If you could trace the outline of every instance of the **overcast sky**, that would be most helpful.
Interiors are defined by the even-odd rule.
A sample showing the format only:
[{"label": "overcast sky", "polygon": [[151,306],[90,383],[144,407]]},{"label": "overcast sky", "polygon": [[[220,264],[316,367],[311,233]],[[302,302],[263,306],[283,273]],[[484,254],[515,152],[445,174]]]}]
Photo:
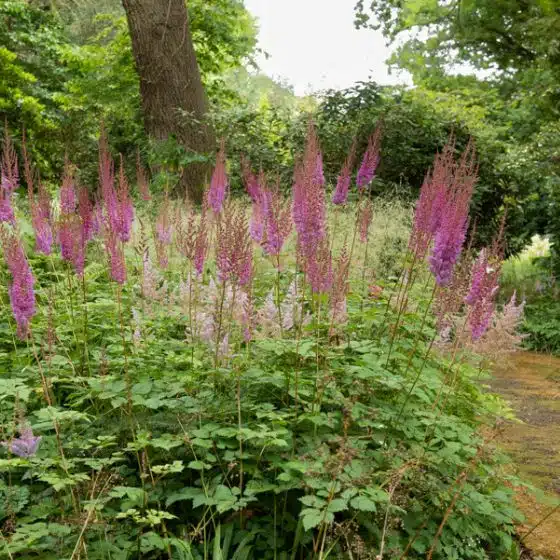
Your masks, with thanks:
[{"label": "overcast sky", "polygon": [[405,83],[406,78],[397,74],[389,75],[385,61],[390,53],[380,32],[369,30],[355,30],[353,23],[353,10],[356,0],[245,0],[246,8],[257,17],[260,29],[259,38],[259,47],[269,54],[269,58],[260,57],[258,61],[263,72],[273,77],[281,77],[293,86],[297,95],[327,88],[339,89],[350,86],[357,81],[371,79],[383,84]]}]

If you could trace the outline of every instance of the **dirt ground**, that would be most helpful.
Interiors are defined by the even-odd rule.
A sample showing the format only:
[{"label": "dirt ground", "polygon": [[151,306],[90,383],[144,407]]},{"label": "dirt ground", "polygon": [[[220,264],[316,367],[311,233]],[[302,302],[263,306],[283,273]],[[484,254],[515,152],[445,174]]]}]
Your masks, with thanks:
[{"label": "dirt ground", "polygon": [[560,560],[560,509],[554,511],[554,507],[560,502],[560,358],[526,352],[521,352],[514,355],[508,363],[494,369],[494,377],[490,383],[492,390],[501,395],[508,401],[522,423],[507,422],[500,439],[500,444],[513,460],[513,467],[519,476],[544,492],[539,499],[523,488],[517,489],[517,503],[527,520],[517,531],[521,538],[548,514],[555,512],[527,536],[524,543],[537,559]]}]

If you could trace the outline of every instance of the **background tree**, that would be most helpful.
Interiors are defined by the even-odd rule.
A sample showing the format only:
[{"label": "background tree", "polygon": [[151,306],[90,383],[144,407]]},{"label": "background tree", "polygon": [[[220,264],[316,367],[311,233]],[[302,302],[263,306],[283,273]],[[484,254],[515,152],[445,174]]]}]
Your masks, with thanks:
[{"label": "background tree", "polygon": [[[123,0],[132,41],[132,46],[140,81],[140,88],[145,126],[148,134],[158,140],[167,140],[172,136],[189,151],[199,155],[211,153],[215,145],[215,136],[207,116],[209,104],[202,82],[193,44],[188,15],[184,0]],[[210,169],[206,161],[194,161],[182,171],[180,185],[195,201],[201,201],[204,184],[208,177]]]}]

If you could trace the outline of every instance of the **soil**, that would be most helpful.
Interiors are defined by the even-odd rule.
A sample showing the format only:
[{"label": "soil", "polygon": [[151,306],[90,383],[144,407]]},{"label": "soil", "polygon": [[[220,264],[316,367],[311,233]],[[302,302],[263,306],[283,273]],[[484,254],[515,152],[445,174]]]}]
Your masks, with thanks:
[{"label": "soil", "polygon": [[[509,361],[494,369],[494,376],[490,384],[493,391],[503,396],[510,404],[520,422],[507,422],[500,437],[500,445],[512,459],[513,467],[517,475],[541,491],[536,494],[522,487],[516,489],[518,506],[525,516],[525,521],[518,529],[518,534],[535,559],[560,560],[560,509],[554,510],[560,501],[560,359],[545,355],[526,352],[519,352],[511,357]],[[542,519],[553,511],[552,515],[538,526],[534,528]]]}]

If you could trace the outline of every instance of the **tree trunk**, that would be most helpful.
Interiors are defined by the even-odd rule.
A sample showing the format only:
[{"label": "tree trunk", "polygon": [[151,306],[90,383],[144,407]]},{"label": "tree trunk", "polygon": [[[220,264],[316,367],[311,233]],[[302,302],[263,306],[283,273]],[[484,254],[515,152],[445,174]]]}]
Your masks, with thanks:
[{"label": "tree trunk", "polygon": [[[146,132],[157,140],[166,140],[173,136],[185,149],[201,154],[212,154],[215,150],[215,139],[213,131],[207,119],[208,101],[203,87],[192,40],[185,0],[122,0],[126,13],[132,41],[132,47],[140,82],[140,89]],[[204,185],[209,179],[211,165],[203,163],[192,163],[182,170],[180,183],[177,187],[196,201],[201,201]]]}]

